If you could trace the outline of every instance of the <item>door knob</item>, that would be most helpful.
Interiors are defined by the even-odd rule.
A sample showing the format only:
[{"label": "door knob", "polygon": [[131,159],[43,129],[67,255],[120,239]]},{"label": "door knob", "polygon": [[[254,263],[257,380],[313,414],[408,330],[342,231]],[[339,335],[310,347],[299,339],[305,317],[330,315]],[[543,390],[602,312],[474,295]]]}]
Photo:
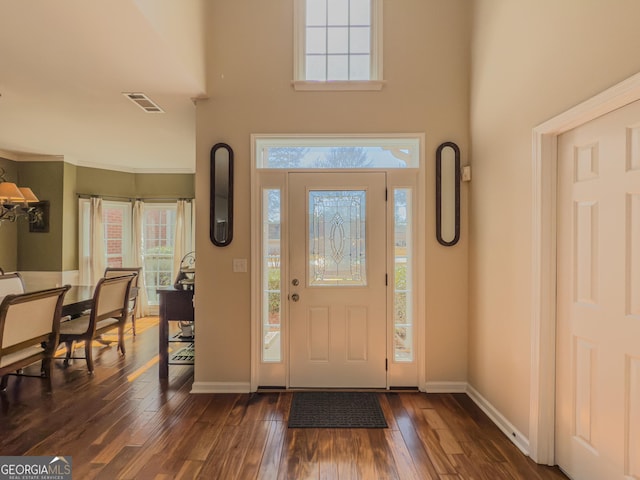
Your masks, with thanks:
[{"label": "door knob", "polygon": [[299,294],[295,293],[291,295],[292,302],[293,301],[295,302],[299,301]]},{"label": "door knob", "polygon": [[293,279],[291,283],[292,283],[293,286],[297,286],[299,285],[299,281],[296,277],[295,279]]}]

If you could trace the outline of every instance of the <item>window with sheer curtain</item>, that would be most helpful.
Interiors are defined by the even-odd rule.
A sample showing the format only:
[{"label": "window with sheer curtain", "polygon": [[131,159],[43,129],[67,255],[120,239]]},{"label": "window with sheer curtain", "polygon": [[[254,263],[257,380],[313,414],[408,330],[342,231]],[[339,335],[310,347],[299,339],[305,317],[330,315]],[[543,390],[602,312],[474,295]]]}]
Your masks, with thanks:
[{"label": "window with sheer curtain", "polygon": [[[156,288],[173,285],[177,273],[175,265],[179,265],[179,259],[193,249],[193,242],[191,212],[191,203],[183,201],[176,203],[161,203],[139,202],[137,213],[133,213],[133,207],[130,202],[116,201],[103,201],[101,209],[102,229],[102,240],[104,265],[112,267],[136,266],[142,263],[144,275],[144,286],[148,305],[158,305]],[[96,270],[95,263],[91,261],[91,203],[89,199],[80,199],[80,253],[80,280],[82,284],[94,284],[92,270]],[[136,260],[140,256],[143,260]]]}]

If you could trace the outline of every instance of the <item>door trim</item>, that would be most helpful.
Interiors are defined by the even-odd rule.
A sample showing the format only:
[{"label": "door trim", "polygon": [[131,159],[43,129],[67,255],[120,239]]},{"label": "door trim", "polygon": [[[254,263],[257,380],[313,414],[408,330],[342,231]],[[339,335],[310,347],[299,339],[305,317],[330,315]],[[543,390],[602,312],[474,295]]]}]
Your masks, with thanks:
[{"label": "door trim", "polygon": [[[413,134],[420,138],[419,147],[419,168],[375,169],[375,171],[385,171],[387,175],[387,188],[412,188],[415,193],[415,210],[413,214],[415,229],[414,236],[415,246],[416,292],[420,292],[415,299],[415,331],[416,339],[415,346],[416,352],[415,363],[418,391],[427,391],[426,372],[426,302],[424,293],[426,289],[426,261],[427,257],[426,234],[427,226],[422,215],[426,210],[426,189],[425,134]],[[250,265],[251,285],[250,308],[251,312],[250,331],[250,374],[249,391],[254,392],[260,387],[270,386],[281,387],[286,385],[260,385],[259,378],[261,359],[261,261],[262,257],[261,204],[260,188],[266,183],[285,190],[285,182],[280,180],[287,169],[264,169],[257,166],[256,159],[259,153],[256,148],[256,139],[270,136],[261,134],[251,134],[251,195],[250,234],[251,250]],[[308,135],[289,134],[277,136],[287,138],[308,137]],[[288,358],[284,357],[279,365],[284,370]],[[288,244],[282,243],[283,252],[288,250]],[[393,233],[388,230],[389,238],[393,238]],[[391,135],[376,135],[374,136],[395,137]],[[284,217],[282,221],[286,224],[288,220]],[[351,136],[358,137],[363,135],[356,134]],[[283,337],[283,343],[289,341]]]},{"label": "door trim", "polygon": [[529,455],[536,463],[555,465],[555,384],[556,352],[555,348],[557,267],[556,263],[557,165],[557,137],[563,133],[640,99],[640,72],[534,128],[532,134],[532,271],[531,364],[529,439]]}]

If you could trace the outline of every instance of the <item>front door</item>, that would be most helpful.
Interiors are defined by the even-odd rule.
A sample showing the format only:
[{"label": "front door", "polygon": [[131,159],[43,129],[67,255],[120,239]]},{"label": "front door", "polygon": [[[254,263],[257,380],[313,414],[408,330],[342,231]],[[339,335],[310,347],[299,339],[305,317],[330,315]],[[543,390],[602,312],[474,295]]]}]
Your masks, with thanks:
[{"label": "front door", "polygon": [[590,122],[560,136],[558,142],[558,328],[556,421],[557,425],[556,458],[558,463],[573,479],[607,479],[640,478],[640,103],[636,102]]},{"label": "front door", "polygon": [[294,388],[328,388],[341,387],[386,388],[386,320],[387,316],[386,269],[386,173],[290,173],[288,177],[289,187],[290,257],[289,288],[290,348],[289,385]]}]

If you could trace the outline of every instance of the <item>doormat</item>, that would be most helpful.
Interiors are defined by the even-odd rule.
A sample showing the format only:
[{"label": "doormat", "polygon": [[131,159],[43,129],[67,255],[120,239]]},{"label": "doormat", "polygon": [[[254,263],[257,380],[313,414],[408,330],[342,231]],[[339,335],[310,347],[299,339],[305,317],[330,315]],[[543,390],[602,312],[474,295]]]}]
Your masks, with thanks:
[{"label": "doormat", "polygon": [[194,344],[192,343],[179,350],[171,355],[171,361],[182,362],[194,362],[195,352]]},{"label": "doormat", "polygon": [[293,396],[289,417],[288,428],[388,428],[378,400],[377,394],[368,392],[296,392]]}]

